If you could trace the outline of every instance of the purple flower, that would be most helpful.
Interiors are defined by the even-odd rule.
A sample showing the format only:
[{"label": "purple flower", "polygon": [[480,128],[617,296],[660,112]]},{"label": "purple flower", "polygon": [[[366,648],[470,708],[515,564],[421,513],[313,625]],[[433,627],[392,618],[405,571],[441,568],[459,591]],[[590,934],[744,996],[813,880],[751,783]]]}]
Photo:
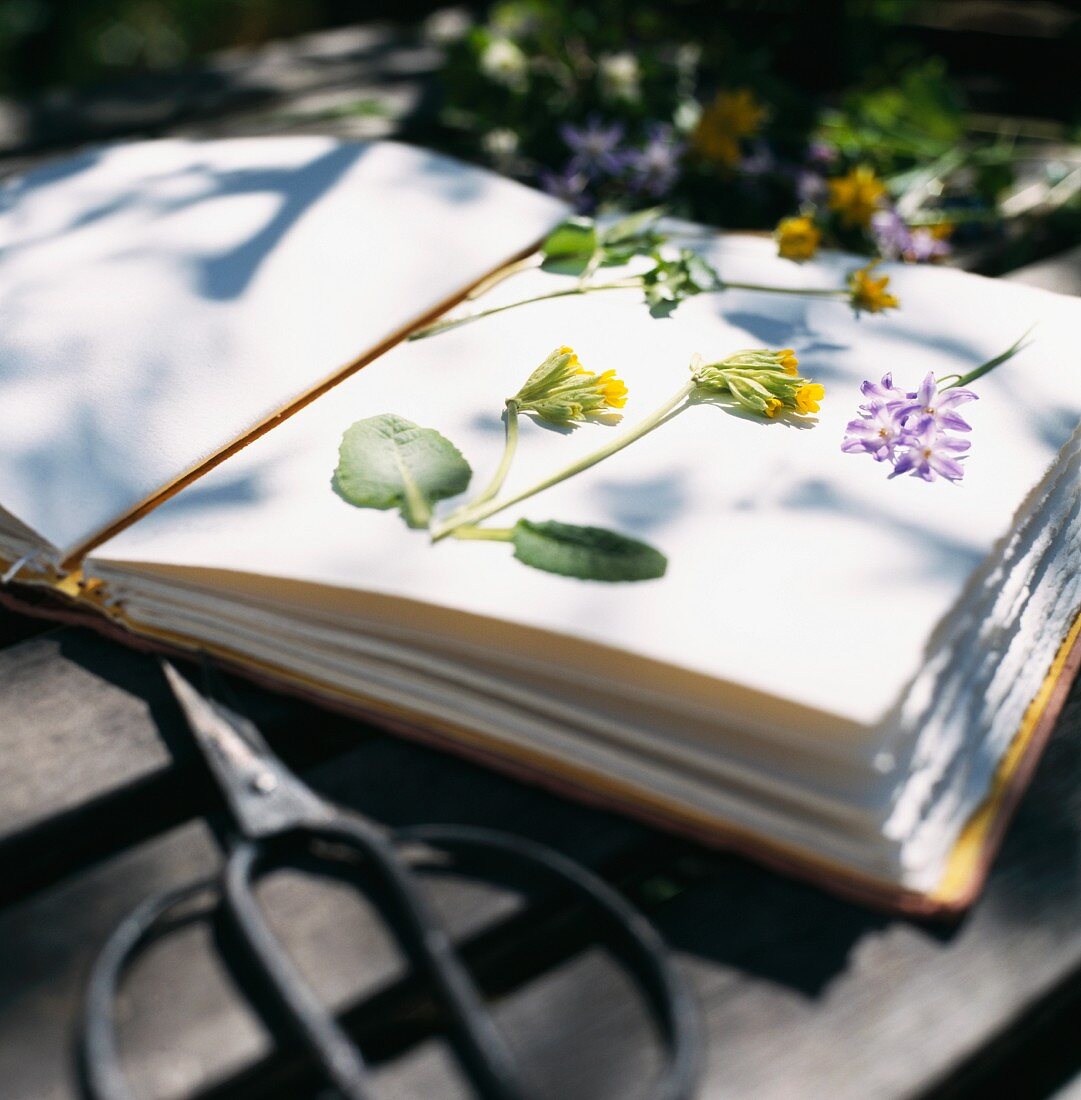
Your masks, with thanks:
[{"label": "purple flower", "polygon": [[971,426],[955,411],[957,406],[979,398],[972,390],[956,389],[939,392],[934,373],[928,373],[916,393],[909,395],[909,401],[902,406],[903,415],[907,418],[914,416],[920,420],[929,419],[941,430],[971,432]]},{"label": "purple flower", "polygon": [[949,255],[951,247],[948,241],[935,236],[931,230],[925,227],[920,227],[911,231],[909,248],[905,254],[905,258],[917,263],[931,261]]},{"label": "purple flower", "polygon": [[545,192],[571,205],[579,213],[589,212],[593,205],[593,200],[588,190],[590,181],[586,174],[569,165],[561,172],[554,172],[547,170],[542,170],[539,175],[539,182]]},{"label": "purple flower", "polygon": [[560,134],[573,155],[568,165],[568,173],[580,172],[590,176],[618,173],[624,167],[625,155],[619,148],[625,133],[623,125],[617,122],[606,126],[594,115],[580,128],[565,123],[560,129]]},{"label": "purple flower", "polygon": [[796,177],[796,193],[800,205],[819,205],[826,200],[828,190],[825,177],[817,172],[800,169]]},{"label": "purple flower", "polygon": [[880,254],[886,259],[894,260],[902,258],[913,263],[927,262],[943,257],[951,251],[948,242],[935,236],[931,230],[925,227],[910,229],[898,213],[892,208],[878,211],[873,215],[871,226],[873,235]]},{"label": "purple flower", "polygon": [[879,383],[868,380],[862,383],[861,392],[868,400],[858,408],[858,417],[848,423],[841,450],[849,454],[867,453],[878,461],[890,461],[893,465],[892,477],[908,473],[930,482],[939,477],[958,482],[965,472],[959,458],[971,447],[969,442],[951,433],[971,431],[970,425],[956,412],[957,406],[978,398],[972,391],[959,389],[939,389],[934,374],[929,372],[916,392],[906,393],[893,386],[892,374],[886,374]]},{"label": "purple flower", "polygon": [[821,140],[815,140],[810,143],[807,152],[807,161],[811,164],[828,168],[833,166],[838,160],[838,150],[833,146]]},{"label": "purple flower", "polygon": [[898,213],[892,208],[877,211],[872,217],[871,228],[878,250],[882,257],[888,260],[895,260],[905,255],[911,246],[911,235],[907,225]]},{"label": "purple flower", "polygon": [[893,460],[896,446],[903,435],[903,427],[894,410],[885,405],[877,404],[868,407],[870,411],[849,422],[846,429],[847,433],[841,449],[846,453],[868,453],[878,461]]},{"label": "purple flower", "polygon": [[909,473],[931,483],[938,477],[953,481],[960,481],[964,474],[964,469],[957,457],[970,448],[969,440],[958,439],[946,432],[939,429],[931,417],[923,419],[915,431],[904,433],[904,450],[897,456],[891,477]]},{"label": "purple flower", "polygon": [[670,191],[678,179],[680,168],[680,161],[685,149],[684,143],[677,140],[673,126],[663,124],[654,124],[649,131],[645,145],[639,150],[628,152],[625,159],[629,183],[632,189],[655,198],[661,198]]}]

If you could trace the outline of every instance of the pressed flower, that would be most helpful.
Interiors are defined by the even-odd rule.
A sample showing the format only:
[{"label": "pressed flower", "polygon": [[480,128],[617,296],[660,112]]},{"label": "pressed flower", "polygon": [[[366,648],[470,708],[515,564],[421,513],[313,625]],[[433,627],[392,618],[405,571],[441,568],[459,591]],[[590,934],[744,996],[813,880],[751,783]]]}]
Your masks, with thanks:
[{"label": "pressed flower", "polygon": [[728,167],[734,167],[741,158],[741,140],[754,136],[759,130],[767,114],[766,108],[748,88],[718,92],[714,100],[703,109],[691,138],[694,149],[706,159],[718,162]]},{"label": "pressed flower", "polygon": [[809,216],[794,216],[781,219],[776,228],[774,235],[777,242],[779,256],[798,262],[807,260],[813,257],[817,251],[821,241],[821,232]]},{"label": "pressed flower", "polygon": [[707,363],[698,356],[692,361],[691,368],[694,384],[705,392],[730,394],[738,404],[750,411],[771,418],[786,409],[802,415],[817,412],[825,391],[824,387],[798,375],[798,362],[792,350],[749,349],[734,353],[719,362]]},{"label": "pressed flower", "polygon": [[542,419],[558,424],[569,424],[594,416],[612,415],[611,411],[625,407],[628,389],[613,369],[599,375],[584,368],[575,352],[570,347],[562,346],[551,353],[529,377],[516,395],[511,400],[519,411],[533,413]]},{"label": "pressed flower", "polygon": [[889,276],[874,278],[873,274],[877,261],[873,262],[851,273],[849,279],[850,301],[856,312],[879,313],[891,308],[899,308],[899,299],[887,290],[889,283]]},{"label": "pressed flower", "polygon": [[[958,438],[954,433],[971,431],[971,426],[956,413],[957,406],[977,399],[978,395],[955,384],[943,387],[930,372],[915,392],[906,393],[894,387],[891,374],[884,375],[879,384],[869,380],[862,383],[861,392],[870,399],[859,407],[859,416],[848,423],[841,449],[846,453],[867,453],[878,461],[890,461],[894,467],[890,477],[908,473],[930,482],[940,478],[959,482],[965,472],[960,460],[971,445],[967,440]],[[1001,361],[1016,351],[1016,346]]]},{"label": "pressed flower", "polygon": [[828,180],[828,207],[839,214],[843,223],[850,226],[867,227],[886,194],[886,187],[878,178],[872,168],[866,165],[857,165],[844,176]]}]

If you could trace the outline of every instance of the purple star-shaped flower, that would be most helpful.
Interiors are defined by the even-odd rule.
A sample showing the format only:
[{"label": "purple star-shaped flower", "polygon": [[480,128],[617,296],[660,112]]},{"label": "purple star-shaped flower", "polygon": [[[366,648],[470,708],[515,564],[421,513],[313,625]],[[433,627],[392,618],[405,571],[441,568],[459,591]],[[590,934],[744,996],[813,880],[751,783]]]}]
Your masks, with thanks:
[{"label": "purple star-shaped flower", "polygon": [[957,438],[938,428],[933,418],[927,417],[922,420],[915,432],[905,432],[905,449],[897,456],[891,478],[909,473],[931,483],[939,476],[951,481],[960,481],[964,474],[964,469],[957,457],[970,448],[970,441]]},{"label": "purple star-shaped flower", "polygon": [[620,148],[625,132],[623,125],[617,122],[606,126],[594,115],[581,128],[565,123],[560,129],[560,134],[573,155],[568,165],[568,173],[582,172],[588,176],[618,174],[625,164],[625,154]]},{"label": "purple star-shaped flower", "polygon": [[542,170],[539,174],[540,186],[545,192],[565,202],[579,213],[589,212],[594,205],[592,197],[589,193],[589,177],[584,173],[575,169],[569,165],[561,172]]},{"label": "purple star-shaped flower", "polygon": [[629,183],[632,189],[655,198],[661,198],[670,191],[679,177],[680,161],[685,148],[684,144],[676,139],[674,127],[664,124],[656,124],[650,129],[645,145],[639,150],[631,151],[625,155],[625,163],[629,176]]},{"label": "purple star-shaped flower", "polygon": [[848,423],[842,449],[846,453],[868,453],[878,461],[893,460],[896,446],[903,437],[903,423],[898,417],[895,410],[886,404],[874,403],[866,407],[869,411]]},{"label": "purple star-shaped flower", "polygon": [[961,389],[939,390],[933,373],[928,373],[917,391],[902,408],[903,414],[915,421],[930,419],[938,429],[968,432],[972,428],[956,411],[957,406],[979,398],[972,390]]},{"label": "purple star-shaped flower", "polygon": [[878,383],[868,379],[861,384],[861,392],[868,400],[859,406],[859,416],[848,423],[841,449],[846,453],[868,453],[878,461],[890,461],[893,465],[892,477],[908,473],[930,482],[939,477],[958,482],[965,472],[959,458],[971,447],[969,441],[955,437],[954,432],[970,432],[970,426],[956,411],[957,406],[978,398],[971,390],[939,388],[933,373],[929,373],[915,392],[907,393],[894,386],[892,374],[887,373]]}]

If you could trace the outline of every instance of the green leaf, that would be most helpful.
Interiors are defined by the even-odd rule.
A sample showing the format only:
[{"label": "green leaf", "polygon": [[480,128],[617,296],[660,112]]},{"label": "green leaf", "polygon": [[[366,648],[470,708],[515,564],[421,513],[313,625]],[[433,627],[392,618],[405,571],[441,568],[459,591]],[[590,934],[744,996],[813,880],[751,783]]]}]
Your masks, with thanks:
[{"label": "green leaf", "polygon": [[599,238],[602,246],[607,247],[628,244],[646,238],[653,242],[657,235],[651,231],[663,213],[663,208],[659,206],[638,211],[615,222],[600,231]]},{"label": "green leaf", "polygon": [[543,242],[540,249],[543,259],[542,266],[545,270],[568,274],[580,274],[589,263],[598,247],[596,228],[590,219],[572,218],[560,224]]},{"label": "green leaf", "polygon": [[454,445],[435,430],[423,428],[392,413],[357,421],[344,432],[339,450],[339,462],[333,478],[333,489],[347,502],[356,506],[385,510],[398,507],[409,527],[425,527],[430,519],[432,503],[464,492],[472,478],[471,468]]},{"label": "green leaf", "polygon": [[525,564],[547,572],[589,580],[609,582],[637,581],[659,578],[666,572],[667,560],[663,554],[647,544],[602,528],[570,525],[552,521],[540,523],[520,519],[513,529],[514,556]]}]

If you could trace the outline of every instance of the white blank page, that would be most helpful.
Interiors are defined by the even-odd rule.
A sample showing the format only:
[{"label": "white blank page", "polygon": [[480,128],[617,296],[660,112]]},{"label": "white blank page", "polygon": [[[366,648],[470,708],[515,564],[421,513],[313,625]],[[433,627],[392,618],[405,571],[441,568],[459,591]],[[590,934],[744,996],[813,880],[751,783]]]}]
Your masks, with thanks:
[{"label": "white blank page", "polygon": [[0,191],[0,504],[64,555],[143,501],[537,239],[565,215],[561,204],[502,178],[431,153],[392,143],[339,143],[319,136],[201,142],[173,140],[103,147],[37,171]]},{"label": "white blank page", "polygon": [[[693,298],[666,321],[650,318],[637,292],[620,291],[534,304],[393,350],[98,551],[102,559],[227,569],[396,595],[625,650],[861,724],[876,723],[922,664],[927,642],[1081,419],[1081,372],[1077,349],[1081,301],[952,271],[896,267],[889,269],[904,307],[897,314],[855,317],[844,303],[735,291]],[[359,418],[390,411],[440,431],[457,444],[475,469],[474,493],[489,479],[501,453],[501,404],[553,347],[567,343],[591,370],[616,369],[630,387],[626,423],[644,416],[684,383],[692,352],[714,359],[747,346],[794,347],[805,373],[825,383],[827,393],[816,424],[740,418],[712,404],[695,407],[606,462],[493,519],[498,526],[524,518],[606,526],[654,544],[670,558],[662,580],[609,586],[537,572],[514,560],[507,544],[445,541],[431,547],[424,533],[407,530],[396,514],[351,508],[329,486],[342,431]],[[899,385],[915,388],[926,372],[963,373],[1003,350],[1035,323],[1032,346],[977,384],[981,400],[963,409],[974,430],[963,483],[887,480],[888,466],[840,451],[845,423],[857,413],[860,380],[892,370]],[[854,260],[834,254],[803,268],[775,259],[771,242],[732,238],[710,247],[710,257],[730,280],[839,286]],[[588,424],[567,435],[526,422],[507,492],[522,488],[607,440],[614,429]],[[505,296],[561,285],[556,277],[539,274],[499,289]]]}]

